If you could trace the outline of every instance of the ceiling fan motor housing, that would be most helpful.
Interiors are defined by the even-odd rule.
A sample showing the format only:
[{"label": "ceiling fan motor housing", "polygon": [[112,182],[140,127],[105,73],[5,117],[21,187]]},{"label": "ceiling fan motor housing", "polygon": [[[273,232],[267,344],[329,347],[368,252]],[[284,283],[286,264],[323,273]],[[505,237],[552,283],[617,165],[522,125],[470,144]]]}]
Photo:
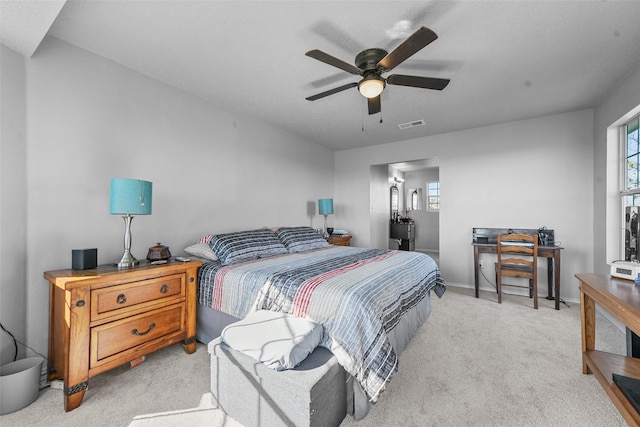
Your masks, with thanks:
[{"label": "ceiling fan motor housing", "polygon": [[355,59],[355,65],[362,70],[363,70],[365,75],[371,72],[382,72],[383,70],[379,69],[378,65],[377,65],[380,60],[387,56],[388,52],[383,49],[377,48],[371,48],[363,51],[358,54]]}]

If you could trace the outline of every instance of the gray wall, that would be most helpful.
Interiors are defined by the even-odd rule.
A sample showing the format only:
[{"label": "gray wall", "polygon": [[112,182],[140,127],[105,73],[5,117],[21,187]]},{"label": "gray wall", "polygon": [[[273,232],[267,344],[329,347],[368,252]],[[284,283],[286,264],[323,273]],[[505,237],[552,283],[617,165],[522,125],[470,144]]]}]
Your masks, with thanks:
[{"label": "gray wall", "polygon": [[[371,233],[373,237],[369,246],[379,248],[386,248],[388,243],[388,234],[390,215],[390,187],[388,169],[388,165],[376,165],[370,167],[370,177],[371,183],[370,187],[371,213]],[[375,234],[375,230],[383,230],[384,232]]]},{"label": "gray wall", "polygon": [[[27,290],[25,282],[27,261],[26,228],[26,206],[27,178],[25,170],[26,160],[26,142],[25,66],[23,57],[0,44],[1,69],[0,77],[0,192],[2,196],[0,200],[0,322],[21,342],[26,342],[26,316]],[[12,361],[15,354],[13,342],[8,335],[0,331],[0,365]],[[19,347],[18,358],[24,357],[23,347]]]},{"label": "gray wall", "polygon": [[[144,258],[149,247],[161,241],[176,255],[204,234],[278,225],[323,225],[315,205],[317,198],[333,197],[334,158],[331,150],[236,112],[232,112],[54,38],[47,38],[32,58],[22,62],[2,52],[3,124],[9,115],[4,109],[14,100],[17,107],[25,98],[18,93],[5,103],[4,88],[17,84],[26,88],[26,142],[17,140],[2,139],[2,252],[16,251],[16,258],[2,258],[2,319],[21,332],[15,325],[26,324],[26,342],[44,355],[47,351],[48,325],[48,290],[43,271],[70,267],[72,249],[98,247],[98,263],[116,262],[122,256],[124,227],[122,217],[109,215],[109,182],[111,177],[129,177],[150,180],[154,186],[152,215],[135,217],[132,227],[132,253],[139,258]],[[5,197],[5,186],[14,175],[18,177],[15,189]],[[8,217],[5,203],[19,209],[12,214],[23,219],[14,222]],[[3,305],[9,302],[5,295],[15,296],[11,314]],[[14,232],[5,237],[4,231],[10,227]],[[336,201],[336,211],[340,211],[340,201]]]},{"label": "gray wall", "polygon": [[[369,183],[370,165],[438,157],[441,189],[440,234],[440,265],[445,281],[469,287],[473,282],[473,260],[471,244],[472,227],[553,228],[565,249],[562,255],[562,298],[578,301],[578,291],[574,273],[593,270],[593,242],[590,235],[593,225],[593,110],[589,109],[411,140],[358,149],[336,152],[336,198],[346,204],[348,216],[342,219],[352,229],[354,245],[366,246],[370,245],[369,206]],[[530,172],[516,179],[515,174],[524,170]],[[484,281],[481,286],[492,290]]]}]

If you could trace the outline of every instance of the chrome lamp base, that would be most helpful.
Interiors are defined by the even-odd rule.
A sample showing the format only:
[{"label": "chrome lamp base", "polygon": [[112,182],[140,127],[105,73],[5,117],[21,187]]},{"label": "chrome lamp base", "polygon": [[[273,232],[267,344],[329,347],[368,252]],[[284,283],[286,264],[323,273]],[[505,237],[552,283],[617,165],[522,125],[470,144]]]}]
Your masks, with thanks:
[{"label": "chrome lamp base", "polygon": [[328,239],[329,239],[330,236],[327,229],[327,215],[324,215],[324,223],[323,238]]},{"label": "chrome lamp base", "polygon": [[123,219],[125,223],[124,248],[124,253],[121,259],[117,264],[117,268],[131,268],[140,263],[131,253],[130,249],[131,247],[131,224],[133,216],[128,214],[123,216]]},{"label": "chrome lamp base", "polygon": [[121,260],[117,263],[117,267],[120,268],[128,268],[133,267],[139,264],[141,262],[135,258],[130,252],[131,251],[126,250]]}]

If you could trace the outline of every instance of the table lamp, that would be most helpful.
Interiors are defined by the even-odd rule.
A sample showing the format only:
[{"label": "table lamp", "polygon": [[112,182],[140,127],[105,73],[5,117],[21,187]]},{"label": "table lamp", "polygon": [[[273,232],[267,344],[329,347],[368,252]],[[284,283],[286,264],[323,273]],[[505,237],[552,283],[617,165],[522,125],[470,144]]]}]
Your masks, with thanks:
[{"label": "table lamp", "polygon": [[323,237],[326,239],[330,237],[327,228],[327,216],[334,213],[333,203],[333,199],[318,199],[318,206],[319,214],[324,216],[324,230]]},{"label": "table lamp", "polygon": [[150,215],[152,212],[152,182],[134,179],[113,178],[111,181],[110,194],[110,214],[117,215],[122,215],[125,223],[124,248],[124,253],[121,260],[117,265],[120,268],[128,268],[136,265],[140,262],[131,254],[131,223],[134,215]]}]

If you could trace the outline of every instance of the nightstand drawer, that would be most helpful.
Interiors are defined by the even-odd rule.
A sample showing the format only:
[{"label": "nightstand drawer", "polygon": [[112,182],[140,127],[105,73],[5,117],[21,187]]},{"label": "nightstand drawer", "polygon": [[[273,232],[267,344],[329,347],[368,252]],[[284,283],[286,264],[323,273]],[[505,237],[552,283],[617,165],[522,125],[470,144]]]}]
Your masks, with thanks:
[{"label": "nightstand drawer", "polygon": [[130,354],[136,351],[138,347],[157,339],[169,340],[171,336],[180,335],[185,331],[184,302],[163,308],[91,328],[91,353],[90,362],[91,368],[110,361],[114,358],[124,358],[123,362],[130,360]]},{"label": "nightstand drawer", "polygon": [[91,320],[94,321],[103,318],[117,315],[122,311],[129,311],[139,305],[143,306],[147,303],[154,303],[167,298],[174,297],[182,297],[185,293],[184,274],[177,274],[175,275],[167,276],[100,289],[93,290],[91,293],[92,305],[91,303],[92,311]]}]

